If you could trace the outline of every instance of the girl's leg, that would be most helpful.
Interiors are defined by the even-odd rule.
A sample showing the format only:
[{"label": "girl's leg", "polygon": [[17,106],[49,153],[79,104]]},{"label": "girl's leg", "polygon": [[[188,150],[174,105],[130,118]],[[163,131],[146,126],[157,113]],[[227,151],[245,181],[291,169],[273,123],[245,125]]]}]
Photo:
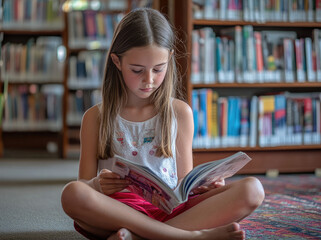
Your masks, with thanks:
[{"label": "girl's leg", "polygon": [[86,230],[103,237],[107,237],[113,232],[117,232],[120,228],[125,228],[137,235],[143,238],[150,239],[164,239],[168,240],[173,239],[177,240],[182,239],[186,240],[191,239],[242,239],[243,233],[239,228],[239,225],[235,223],[215,229],[199,231],[189,231],[177,228],[155,220],[116,200],[102,194],[94,190],[84,183],[76,181],[67,184],[62,193],[62,204],[64,211],[82,227]]},{"label": "girl's leg", "polygon": [[239,221],[247,216],[255,210],[262,202],[264,198],[264,190],[259,180],[253,177],[249,177],[241,180],[210,191],[203,194],[196,198],[190,200],[188,204],[191,204],[193,207],[166,222],[169,225],[187,230],[191,230],[212,228]]}]

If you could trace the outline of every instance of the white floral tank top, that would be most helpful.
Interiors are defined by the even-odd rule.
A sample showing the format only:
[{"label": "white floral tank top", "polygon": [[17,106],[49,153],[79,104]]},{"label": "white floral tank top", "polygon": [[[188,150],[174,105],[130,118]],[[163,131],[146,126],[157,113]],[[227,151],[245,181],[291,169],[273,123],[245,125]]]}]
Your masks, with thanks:
[{"label": "white floral tank top", "polygon": [[[173,157],[171,158],[159,157],[155,156],[158,147],[160,143],[160,136],[161,129],[159,115],[157,115],[152,118],[143,122],[133,122],[126,120],[119,116],[116,118],[116,130],[114,136],[115,147],[117,154],[131,161],[145,166],[149,168],[169,185],[172,189],[176,187],[177,183],[176,150],[175,145],[177,133],[177,121],[175,117],[173,118],[172,125],[172,147]],[[111,169],[110,161],[106,160],[99,160],[98,171],[105,168]]]}]

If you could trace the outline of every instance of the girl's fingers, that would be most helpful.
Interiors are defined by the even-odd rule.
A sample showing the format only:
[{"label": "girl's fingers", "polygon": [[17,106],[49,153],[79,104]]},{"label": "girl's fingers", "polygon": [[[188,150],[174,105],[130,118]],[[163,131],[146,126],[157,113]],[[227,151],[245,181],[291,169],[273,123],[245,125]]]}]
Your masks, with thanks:
[{"label": "girl's fingers", "polygon": [[193,190],[193,193],[196,194],[201,194],[206,192],[210,189],[209,188],[205,186],[201,186]]},{"label": "girl's fingers", "polygon": [[120,179],[120,176],[118,174],[114,173],[111,171],[107,169],[102,169],[99,174],[100,178],[107,179],[105,178],[110,179],[110,178],[114,179]]}]

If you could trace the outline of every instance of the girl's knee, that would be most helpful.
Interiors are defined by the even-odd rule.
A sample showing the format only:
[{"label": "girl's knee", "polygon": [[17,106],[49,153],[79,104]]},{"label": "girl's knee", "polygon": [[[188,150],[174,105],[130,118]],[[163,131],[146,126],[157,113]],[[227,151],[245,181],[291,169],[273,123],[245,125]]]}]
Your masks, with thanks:
[{"label": "girl's knee", "polygon": [[86,187],[84,183],[77,181],[72,181],[65,186],[62,191],[61,197],[61,201],[62,207],[66,214],[70,216],[74,215],[75,211],[75,210],[79,209],[79,205],[81,201],[86,195],[84,191]]},{"label": "girl's knee", "polygon": [[264,199],[265,195],[263,187],[261,183],[257,178],[253,177],[247,177],[242,180],[241,181],[241,186],[242,194],[249,208],[254,209],[261,205]]}]

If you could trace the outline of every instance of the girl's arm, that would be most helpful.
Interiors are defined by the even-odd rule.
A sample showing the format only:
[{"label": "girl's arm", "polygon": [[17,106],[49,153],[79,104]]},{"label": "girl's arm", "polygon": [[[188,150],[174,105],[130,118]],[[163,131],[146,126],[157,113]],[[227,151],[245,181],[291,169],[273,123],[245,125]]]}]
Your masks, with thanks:
[{"label": "girl's arm", "polygon": [[80,145],[81,149],[80,158],[78,180],[86,183],[94,189],[107,195],[120,191],[127,187],[131,183],[126,180],[122,179],[116,174],[112,172],[107,169],[103,169],[97,176],[98,162],[98,155],[99,133],[99,109],[97,105],[96,105],[85,112],[82,121],[80,133]]},{"label": "girl's arm", "polygon": [[177,167],[178,183],[193,169],[192,145],[194,128],[192,111],[189,105],[181,100],[175,99],[173,103],[174,110],[176,114],[178,128],[177,132],[176,147],[176,159]]},{"label": "girl's arm", "polygon": [[98,164],[97,159],[98,141],[99,125],[99,110],[97,105],[96,105],[86,111],[83,117],[81,125],[80,134],[80,159],[78,176],[78,180],[90,180],[97,176],[97,168]]}]

